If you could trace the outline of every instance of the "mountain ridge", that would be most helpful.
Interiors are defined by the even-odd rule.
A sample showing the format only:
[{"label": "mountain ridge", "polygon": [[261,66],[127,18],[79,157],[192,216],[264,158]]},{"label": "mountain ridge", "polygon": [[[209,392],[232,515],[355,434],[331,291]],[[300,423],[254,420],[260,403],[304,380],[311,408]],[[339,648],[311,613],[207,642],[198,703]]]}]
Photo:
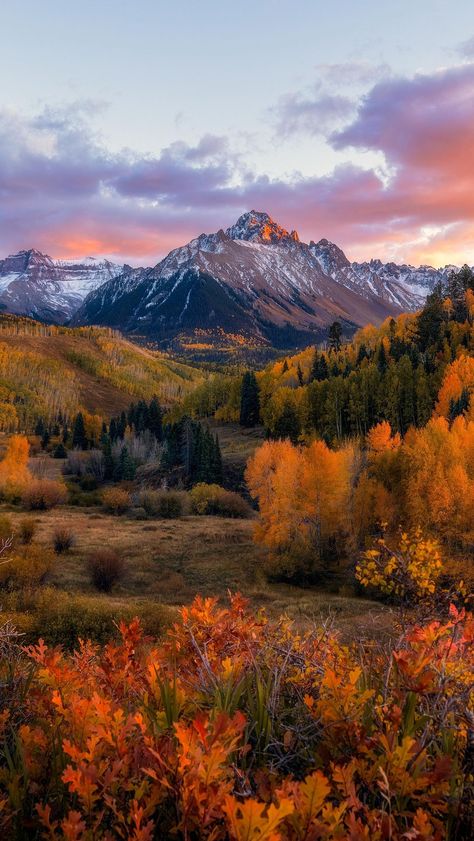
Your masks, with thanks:
[{"label": "mountain ridge", "polygon": [[114,327],[166,347],[183,337],[189,342],[202,335],[212,343],[227,335],[277,348],[295,348],[322,339],[331,321],[340,320],[347,335],[370,321],[377,324],[388,316],[420,308],[437,282],[445,280],[453,266],[438,269],[428,266],[417,267],[374,259],[363,262],[351,262],[339,246],[325,238],[307,243],[301,241],[296,230],[288,231],[263,211],[251,210],[241,215],[233,225],[210,234],[201,234],[184,245],[174,249],[153,267],[136,268],[90,257],[77,260],[55,260],[34,249],[21,251],[0,261],[0,308],[46,321],[76,325],[98,324]]},{"label": "mountain ridge", "polygon": [[241,215],[234,225],[211,234],[202,234],[181,247],[174,249],[154,267],[128,277],[121,276],[111,280],[88,296],[72,320],[73,324],[104,324],[153,339],[166,345],[173,342],[179,334],[232,332],[275,347],[298,347],[322,339],[331,321],[340,320],[348,334],[368,322],[380,323],[385,317],[421,307],[428,290],[427,282],[433,285],[443,275],[434,268],[423,286],[417,275],[410,287],[405,275],[350,262],[339,247],[325,239],[307,244],[301,241],[296,231],[288,232],[263,211],[250,211]]}]

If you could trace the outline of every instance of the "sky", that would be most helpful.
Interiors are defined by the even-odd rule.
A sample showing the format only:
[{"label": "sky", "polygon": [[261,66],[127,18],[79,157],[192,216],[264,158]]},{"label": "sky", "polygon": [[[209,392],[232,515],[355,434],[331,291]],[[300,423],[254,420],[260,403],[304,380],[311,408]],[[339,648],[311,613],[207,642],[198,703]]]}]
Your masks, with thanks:
[{"label": "sky", "polygon": [[380,259],[436,265],[474,263],[474,3],[470,0],[291,0],[219,0],[80,0],[3,0],[0,9],[0,257],[31,246],[61,259],[96,254],[137,265],[152,265],[173,248],[202,233],[228,227],[246,210],[263,210],[306,242],[326,237],[341,246],[350,259]]}]

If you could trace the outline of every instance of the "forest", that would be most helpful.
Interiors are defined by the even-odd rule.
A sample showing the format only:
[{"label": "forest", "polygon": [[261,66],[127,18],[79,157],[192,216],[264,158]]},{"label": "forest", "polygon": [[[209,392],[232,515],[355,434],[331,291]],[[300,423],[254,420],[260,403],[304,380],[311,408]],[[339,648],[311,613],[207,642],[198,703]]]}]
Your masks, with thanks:
[{"label": "forest", "polygon": [[364,327],[348,340],[334,321],[324,342],[255,369],[184,364],[103,329],[50,328],[27,319],[0,318],[0,825],[4,838],[96,841],[169,839],[221,841],[467,841],[474,835],[474,274],[466,267],[435,288],[420,311]]}]

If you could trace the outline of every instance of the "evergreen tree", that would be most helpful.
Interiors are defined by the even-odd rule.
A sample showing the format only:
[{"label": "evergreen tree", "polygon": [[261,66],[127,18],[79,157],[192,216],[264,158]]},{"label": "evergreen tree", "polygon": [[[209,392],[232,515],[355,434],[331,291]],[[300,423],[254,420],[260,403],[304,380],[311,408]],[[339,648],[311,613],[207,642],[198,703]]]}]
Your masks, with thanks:
[{"label": "evergreen tree", "polygon": [[41,446],[43,450],[46,450],[50,442],[50,438],[51,438],[49,430],[46,428],[44,431],[41,441]]},{"label": "evergreen tree", "polygon": [[246,427],[253,427],[259,423],[260,419],[260,405],[258,384],[254,373],[248,370],[243,377],[241,391],[240,425]]},{"label": "evergreen tree", "polygon": [[329,375],[329,369],[327,361],[325,354],[321,354],[316,362],[314,374],[314,380],[318,381],[322,381],[328,379]]},{"label": "evergreen tree", "polygon": [[384,344],[382,341],[378,349],[377,358],[377,367],[382,376],[386,371],[388,367],[388,359]]},{"label": "evergreen tree", "polygon": [[127,418],[126,414],[123,410],[117,423],[117,437],[122,440],[124,439],[127,426]]},{"label": "evergreen tree", "polygon": [[309,383],[310,383],[318,379],[319,357],[318,350],[315,346],[314,353],[309,376]]},{"label": "evergreen tree", "polygon": [[219,439],[216,433],[213,443],[210,468],[211,477],[210,481],[218,484],[222,484],[223,478],[223,465],[221,452]]},{"label": "evergreen tree", "polygon": [[67,458],[67,451],[63,443],[58,443],[53,452],[53,457],[56,459],[62,459]]},{"label": "evergreen tree", "polygon": [[112,418],[110,422],[109,429],[109,435],[112,442],[116,441],[118,436],[117,427],[117,422],[115,418]]},{"label": "evergreen tree", "polygon": [[337,351],[341,350],[342,340],[342,326],[339,321],[335,321],[329,326],[328,339],[330,349]]},{"label": "evergreen tree", "polygon": [[450,423],[457,417],[463,414],[469,409],[470,401],[470,396],[468,388],[463,388],[460,397],[456,400],[452,398],[450,402],[449,417]]},{"label": "evergreen tree", "polygon": [[168,425],[164,431],[164,446],[161,461],[162,468],[166,471],[170,471],[178,465],[182,463],[182,445],[181,441],[182,435],[182,423]]},{"label": "evergreen tree", "polygon": [[35,435],[42,437],[44,434],[46,428],[45,423],[42,417],[40,417],[37,422],[35,428]]},{"label": "evergreen tree", "polygon": [[444,319],[443,298],[443,290],[439,283],[430,295],[427,296],[425,306],[418,316],[416,324],[418,345],[422,351],[426,351],[430,346],[438,343],[441,338],[441,330]]},{"label": "evergreen tree", "polygon": [[88,444],[85,431],[85,427],[83,415],[80,411],[76,416],[74,421],[72,439],[72,444],[73,448],[86,449]]},{"label": "evergreen tree", "polygon": [[148,427],[155,437],[157,441],[161,441],[163,437],[162,412],[158,399],[155,396],[150,403],[148,413]]},{"label": "evergreen tree", "polygon": [[292,443],[297,443],[301,430],[300,422],[295,408],[290,401],[286,401],[283,407],[283,409],[274,426],[274,437],[278,439],[285,439],[289,438]]},{"label": "evergreen tree", "polygon": [[300,365],[298,362],[297,369],[297,377],[299,385],[299,386],[303,386],[304,384],[304,379],[302,370]]},{"label": "evergreen tree", "polygon": [[121,450],[119,459],[114,472],[114,480],[119,481],[125,480],[129,481],[134,479],[136,470],[135,464],[129,453],[128,449],[125,445]]},{"label": "evergreen tree", "polygon": [[285,359],[282,368],[282,373],[286,373],[287,372],[289,368],[288,363],[286,357]]},{"label": "evergreen tree", "polygon": [[135,424],[135,414],[136,410],[135,405],[134,403],[131,403],[128,410],[126,418],[126,425],[128,421],[128,426],[133,427]]},{"label": "evergreen tree", "polygon": [[416,426],[424,426],[429,420],[431,416],[433,408],[433,402],[430,391],[427,377],[424,368],[421,366],[417,369],[415,381],[415,400]]},{"label": "evergreen tree", "polygon": [[361,364],[364,359],[368,358],[367,350],[365,344],[362,343],[359,347],[358,352],[356,363],[357,366]]}]

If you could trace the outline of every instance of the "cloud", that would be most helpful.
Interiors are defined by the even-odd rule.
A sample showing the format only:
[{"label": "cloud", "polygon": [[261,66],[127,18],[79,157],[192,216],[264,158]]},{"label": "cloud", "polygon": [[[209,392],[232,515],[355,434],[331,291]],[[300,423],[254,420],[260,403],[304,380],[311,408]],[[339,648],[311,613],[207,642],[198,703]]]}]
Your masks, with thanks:
[{"label": "cloud", "polygon": [[321,94],[310,97],[304,97],[299,94],[288,94],[280,98],[279,102],[273,110],[276,121],[276,128],[277,134],[283,137],[298,133],[313,135],[325,135],[339,123],[351,115],[355,110],[355,103],[348,97],[339,95]]},{"label": "cloud", "polygon": [[[341,162],[330,174],[273,178],[252,171],[226,137],[207,134],[194,144],[175,142],[155,155],[139,155],[131,150],[111,152],[91,127],[93,110],[80,106],[26,118],[6,111],[0,113],[0,254],[34,246],[56,256],[77,256],[83,253],[100,253],[142,264],[153,264],[163,254],[202,232],[230,225],[240,213],[251,208],[266,210],[286,227],[297,229],[303,239],[327,237],[342,245],[351,259],[381,258],[439,263],[474,261],[474,169],[471,162],[474,145],[474,63],[467,63],[411,78],[380,78],[361,99],[342,127],[330,134],[329,139]],[[348,105],[342,95],[325,99],[316,92],[312,100],[296,99],[284,102],[287,121],[328,123],[341,118]],[[376,151],[386,161],[382,170],[351,164],[352,149]]]},{"label": "cloud", "polygon": [[374,83],[383,77],[388,77],[391,73],[389,65],[385,63],[381,63],[376,65],[366,61],[350,61],[348,62],[327,64],[318,64],[315,68],[318,78],[322,78],[327,84],[339,87],[344,86],[354,87],[360,85],[366,86]]},{"label": "cloud", "polygon": [[469,59],[474,58],[474,34],[472,37],[463,42],[459,45],[458,50],[459,54]]}]

